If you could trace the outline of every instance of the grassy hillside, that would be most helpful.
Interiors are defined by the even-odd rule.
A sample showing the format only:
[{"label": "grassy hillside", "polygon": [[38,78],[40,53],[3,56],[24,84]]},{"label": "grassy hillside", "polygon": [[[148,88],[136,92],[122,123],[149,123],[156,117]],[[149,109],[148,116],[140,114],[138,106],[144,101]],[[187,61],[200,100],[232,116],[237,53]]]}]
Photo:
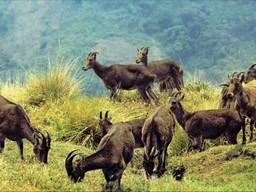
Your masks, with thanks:
[{"label": "grassy hillside", "polygon": [[[25,142],[24,149],[25,161],[20,161],[17,146],[14,142],[7,141],[4,153],[0,154],[1,182],[0,191],[85,191],[100,191],[105,181],[101,170],[87,172],[85,178],[81,183],[75,184],[69,181],[64,166],[64,162],[67,155],[72,149],[78,149],[87,155],[93,153],[100,139],[101,134],[98,123],[99,112],[108,110],[113,122],[125,121],[149,115],[156,106],[152,104],[148,106],[144,106],[136,91],[123,91],[119,93],[123,102],[110,102],[108,96],[98,97],[87,97],[81,94],[82,83],[74,79],[75,74],[72,68],[72,61],[68,61],[61,67],[51,67],[47,73],[38,75],[29,74],[27,83],[23,84],[19,82],[11,83],[1,83],[1,94],[11,100],[22,105],[26,111],[33,125],[42,130],[47,129],[52,134],[52,147],[49,153],[49,165],[39,164],[32,151],[31,143]],[[146,180],[142,166],[143,149],[135,149],[134,167],[128,166],[122,179],[122,186],[125,191],[251,191],[256,190],[256,185],[254,181],[254,174],[256,170],[256,142],[241,145],[241,132],[238,137],[239,145],[225,145],[217,146],[214,141],[205,141],[204,152],[198,153],[189,151],[190,143],[182,128],[178,125],[173,140],[168,149],[169,155],[167,173],[159,179],[151,180]],[[183,104],[190,111],[218,108],[220,89],[212,86],[209,82],[195,82],[191,81],[186,83],[184,91],[185,97]],[[183,181],[176,181],[172,176],[172,170],[182,165],[187,167]],[[156,89],[161,105],[168,106],[168,93],[160,93]]]},{"label": "grassy hillside", "polygon": [[[171,156],[168,160],[167,172],[162,178],[153,180],[146,180],[141,165],[141,158],[136,160],[133,169],[130,164],[125,171],[122,180],[122,186],[125,191],[256,191],[255,177],[256,165],[255,159],[256,155],[256,143],[251,143],[244,146],[239,145],[235,146],[226,145],[213,147],[201,153],[186,153],[180,156]],[[86,154],[90,154],[94,151],[85,147],[80,145],[75,145],[69,142],[53,142],[49,155],[49,165],[39,164],[32,153],[32,147],[29,143],[25,142],[25,161],[20,160],[16,144],[12,142],[7,142],[5,152],[0,156],[1,176],[1,182],[0,191],[80,191],[100,191],[105,182],[103,174],[100,170],[88,172],[85,178],[81,183],[75,184],[70,181],[67,177],[64,163],[66,155],[73,149],[78,149]],[[176,181],[172,176],[172,167],[183,164],[187,169],[183,181]],[[142,157],[143,149],[136,149],[136,155]],[[226,160],[228,155],[230,160]]]}]

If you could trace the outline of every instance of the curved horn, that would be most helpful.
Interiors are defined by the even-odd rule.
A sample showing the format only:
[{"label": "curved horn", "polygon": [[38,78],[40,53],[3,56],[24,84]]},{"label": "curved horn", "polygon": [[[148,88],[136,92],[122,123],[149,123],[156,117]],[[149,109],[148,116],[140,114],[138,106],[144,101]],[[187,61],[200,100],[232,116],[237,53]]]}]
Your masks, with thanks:
[{"label": "curved horn", "polygon": [[254,66],[256,66],[256,64],[252,64],[249,68],[249,69],[253,69]]},{"label": "curved horn", "polygon": [[79,154],[74,154],[75,150],[76,151],[78,150],[76,149],[72,151],[67,155],[65,162],[65,167],[68,175],[70,178],[72,171],[73,167],[72,162],[75,156]]},{"label": "curved horn", "polygon": [[220,87],[223,86],[227,86],[228,88],[229,85],[225,83],[219,85]]},{"label": "curved horn", "polygon": [[107,110],[105,114],[105,119],[108,118],[108,114],[109,110]]},{"label": "curved horn", "polygon": [[234,72],[231,77],[232,78],[234,78],[237,74],[239,72]]},{"label": "curved horn", "polygon": [[178,100],[179,101],[183,100],[185,96],[186,95],[182,93],[182,94]]},{"label": "curved horn", "polygon": [[45,129],[46,134],[47,146],[50,147],[51,140],[51,136],[49,132],[46,130]]}]

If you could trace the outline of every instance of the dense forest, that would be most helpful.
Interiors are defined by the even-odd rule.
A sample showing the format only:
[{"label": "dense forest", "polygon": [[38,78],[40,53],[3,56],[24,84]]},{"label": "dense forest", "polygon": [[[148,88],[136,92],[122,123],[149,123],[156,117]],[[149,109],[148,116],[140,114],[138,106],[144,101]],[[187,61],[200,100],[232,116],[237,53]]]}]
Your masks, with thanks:
[{"label": "dense forest", "polygon": [[245,71],[248,66],[256,61],[256,2],[252,0],[184,0],[152,1],[118,0],[109,1],[101,0],[92,1],[74,0],[35,1],[29,0],[6,0],[0,2],[0,74],[2,80],[15,80],[22,77],[30,71],[46,71],[49,62],[53,63],[58,60],[77,58],[77,76],[85,78],[85,94],[103,93],[105,89],[100,81],[92,71],[84,72],[81,69],[84,57],[91,51],[99,52],[98,60],[107,65],[115,63],[135,63],[137,48],[144,46],[149,47],[149,60],[153,60],[170,58],[181,64],[185,73],[185,79],[209,81],[215,84],[225,81],[227,74],[233,71]]}]

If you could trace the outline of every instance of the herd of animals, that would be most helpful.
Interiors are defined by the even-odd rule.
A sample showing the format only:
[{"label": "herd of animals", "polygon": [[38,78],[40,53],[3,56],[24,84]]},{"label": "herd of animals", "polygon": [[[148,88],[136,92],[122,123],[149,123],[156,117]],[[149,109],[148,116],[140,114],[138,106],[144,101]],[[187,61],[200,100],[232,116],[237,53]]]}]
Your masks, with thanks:
[{"label": "herd of animals", "polygon": [[[237,144],[237,136],[241,129],[243,133],[242,144],[246,144],[246,136],[245,132],[246,122],[246,118],[250,118],[250,141],[253,141],[253,131],[256,120],[256,94],[255,96],[256,87],[246,87],[243,85],[256,78],[256,64],[251,65],[246,73],[242,72],[236,72],[228,76],[228,81],[220,86],[223,86],[220,98],[220,104],[219,109],[206,110],[190,112],[185,109],[182,102],[185,96],[182,90],[184,88],[183,77],[183,71],[180,65],[171,60],[167,60],[148,62],[148,47],[143,47],[138,49],[136,63],[142,63],[142,65],[131,64],[127,65],[114,64],[109,66],[105,66],[96,61],[97,52],[93,52],[89,53],[82,68],[85,71],[91,68],[102,80],[111,93],[109,98],[114,101],[117,97],[117,90],[120,89],[128,90],[137,89],[144,102],[148,105],[152,99],[157,106],[149,116],[124,122],[115,123],[113,124],[108,116],[108,110],[104,115],[100,111],[99,125],[102,131],[102,138],[95,153],[87,156],[75,150],[71,151],[67,156],[65,162],[65,167],[69,178],[74,182],[80,182],[84,177],[86,172],[91,170],[102,169],[106,182],[105,190],[111,190],[120,189],[121,179],[128,163],[132,160],[135,148],[144,148],[143,166],[148,179],[161,177],[166,172],[167,150],[168,146],[171,142],[176,128],[176,122],[178,122],[192,141],[194,149],[201,151],[204,139],[215,139],[223,135],[230,144]],[[4,148],[4,143],[6,138],[17,142],[21,159],[24,159],[23,154],[23,144],[22,140],[26,139],[34,145],[33,150],[39,161],[43,163],[47,163],[47,159],[51,144],[51,137],[49,132],[45,130],[45,134],[31,125],[29,118],[24,110],[21,106],[10,101],[2,96],[0,96],[0,153],[2,153]],[[169,103],[166,107],[159,105],[158,99],[152,89],[154,81],[159,83],[160,91],[177,88],[177,91],[172,93],[169,98]]]}]

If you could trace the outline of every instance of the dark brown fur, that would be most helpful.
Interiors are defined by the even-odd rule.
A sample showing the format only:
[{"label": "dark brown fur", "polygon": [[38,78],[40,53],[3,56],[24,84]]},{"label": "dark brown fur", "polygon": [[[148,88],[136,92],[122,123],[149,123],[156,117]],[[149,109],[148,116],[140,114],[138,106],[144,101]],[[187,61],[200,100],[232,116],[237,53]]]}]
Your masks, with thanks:
[{"label": "dark brown fur", "polygon": [[141,63],[145,66],[149,68],[150,71],[156,75],[156,77],[155,81],[160,84],[160,92],[164,89],[170,89],[177,88],[175,89],[180,90],[184,87],[183,78],[183,70],[180,65],[171,60],[164,60],[152,61],[148,63],[148,49],[147,47],[143,47],[140,49],[138,49],[136,63]]},{"label": "dark brown fur", "polygon": [[108,132],[101,140],[95,153],[89,156],[78,154],[73,151],[69,153],[66,159],[65,165],[67,173],[71,180],[75,182],[80,182],[84,177],[86,172],[91,170],[102,169],[104,175],[107,183],[106,189],[111,190],[115,190],[115,185],[119,191],[122,175],[127,165],[131,160],[133,156],[135,143],[131,127],[123,123],[119,123],[112,126]]},{"label": "dark brown fur", "polygon": [[[255,126],[256,120],[256,94],[255,96],[256,90],[256,86],[244,87],[243,86],[243,82],[245,77],[244,74],[240,75],[235,76],[231,79],[227,95],[230,98],[236,97],[236,105],[235,107],[243,121],[245,122],[245,118],[247,117],[251,118],[250,125],[250,130],[251,132],[250,137],[250,141],[253,141],[253,130]],[[244,129],[243,139],[244,143],[246,142],[245,131]]]},{"label": "dark brown fur", "polygon": [[256,79],[256,66],[255,68],[256,64],[252,64],[249,68],[245,75],[244,79],[244,83],[249,83],[251,81]]},{"label": "dark brown fur", "polygon": [[193,147],[196,149],[201,151],[202,144],[204,139],[216,139],[224,134],[230,144],[237,144],[237,135],[241,129],[242,125],[242,122],[237,112],[233,110],[225,109],[221,109],[205,110],[193,112],[189,112],[185,110],[180,101],[184,98],[184,94],[179,98],[180,92],[172,95],[170,99],[170,108],[176,117],[176,118],[179,123],[183,128],[188,136],[193,142]]},{"label": "dark brown fur", "polygon": [[34,145],[34,152],[40,162],[47,163],[47,158],[51,140],[50,135],[48,131],[46,136],[41,132],[33,128],[27,115],[21,106],[12,102],[11,102],[2,96],[0,96],[0,153],[3,152],[5,140],[7,138],[11,140],[16,141],[18,145],[21,159],[24,159],[23,152],[23,139],[27,139],[31,143]]},{"label": "dark brown fur", "polygon": [[150,72],[147,68],[143,66],[133,65],[124,65],[116,64],[108,66],[104,66],[96,61],[96,52],[92,52],[94,53],[89,53],[86,59],[82,68],[85,71],[92,68],[95,72],[103,81],[105,85],[111,92],[110,98],[111,100],[116,98],[116,93],[118,89],[128,90],[137,89],[144,101],[148,104],[150,103],[150,98],[149,100],[148,94],[157,104],[158,99],[152,90],[151,85],[154,81],[155,75]]},{"label": "dark brown fur", "polygon": [[[142,140],[141,141],[142,128],[146,119],[147,118],[138,118],[140,119],[129,120],[131,121],[121,122],[126,124],[132,128],[132,132],[135,139],[135,148],[140,148],[144,147]],[[104,119],[102,116],[102,112],[100,112],[100,115],[99,124],[102,131],[102,136],[106,135],[108,131],[111,127],[113,125],[109,117],[108,116],[108,110],[105,114]]]},{"label": "dark brown fur", "polygon": [[[168,145],[171,143],[175,128],[175,120],[172,112],[168,109],[162,106],[156,108],[153,112],[146,120],[143,126],[142,131],[142,139],[144,146],[144,156],[143,165],[146,172],[147,178],[151,178],[155,173],[157,177],[162,175],[166,170],[167,150]],[[154,162],[157,155],[158,159],[158,164],[156,169],[154,172]]]}]

